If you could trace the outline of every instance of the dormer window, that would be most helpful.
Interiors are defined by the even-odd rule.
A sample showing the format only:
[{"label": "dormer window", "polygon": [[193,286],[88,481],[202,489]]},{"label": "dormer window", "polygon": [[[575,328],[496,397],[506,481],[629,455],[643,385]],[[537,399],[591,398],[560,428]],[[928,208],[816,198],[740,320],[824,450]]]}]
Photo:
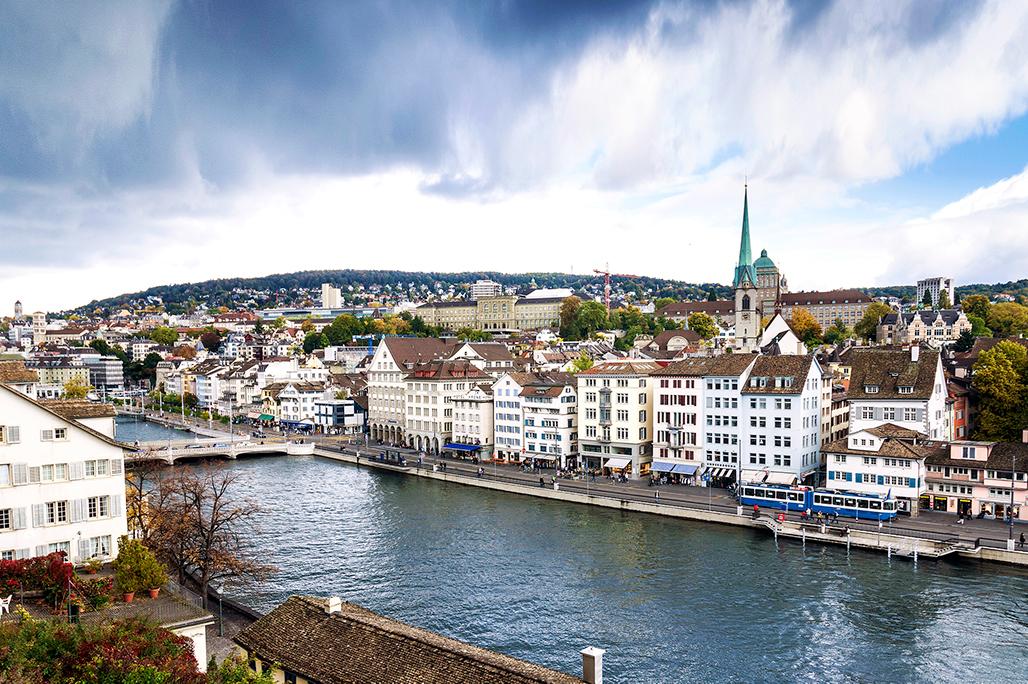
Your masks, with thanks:
[{"label": "dormer window", "polygon": [[913,394],[913,386],[906,385],[902,385],[897,387],[898,393],[901,394]]},{"label": "dormer window", "polygon": [[975,447],[971,446],[963,446],[961,453],[962,458],[969,459],[973,459],[975,456]]},{"label": "dormer window", "polygon": [[879,386],[877,385],[865,384],[864,389],[865,393],[870,394],[879,393]]}]

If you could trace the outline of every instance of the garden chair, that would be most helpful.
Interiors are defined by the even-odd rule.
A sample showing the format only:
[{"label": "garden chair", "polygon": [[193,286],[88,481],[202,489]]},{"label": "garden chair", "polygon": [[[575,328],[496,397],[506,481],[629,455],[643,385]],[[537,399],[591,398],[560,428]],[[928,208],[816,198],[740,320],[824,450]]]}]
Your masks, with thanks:
[{"label": "garden chair", "polygon": [[10,611],[10,605],[13,598],[13,593],[4,599],[0,599],[0,619],[6,611],[9,615]]}]

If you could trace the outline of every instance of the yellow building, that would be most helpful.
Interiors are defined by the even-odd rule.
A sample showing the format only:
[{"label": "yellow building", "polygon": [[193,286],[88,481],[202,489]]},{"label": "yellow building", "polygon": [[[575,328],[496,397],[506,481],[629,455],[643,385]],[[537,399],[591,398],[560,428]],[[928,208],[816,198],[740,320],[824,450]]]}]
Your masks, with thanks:
[{"label": "yellow building", "polygon": [[422,305],[414,312],[428,324],[450,331],[469,328],[492,332],[512,332],[559,327],[560,308],[563,301],[561,297],[543,298],[516,297],[511,295],[459,301],[435,302]]}]

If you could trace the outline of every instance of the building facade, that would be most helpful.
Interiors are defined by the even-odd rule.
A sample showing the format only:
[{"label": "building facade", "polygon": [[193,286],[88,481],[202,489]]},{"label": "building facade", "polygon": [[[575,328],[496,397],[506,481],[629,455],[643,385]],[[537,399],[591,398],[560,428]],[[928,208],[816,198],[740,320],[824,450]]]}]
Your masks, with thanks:
[{"label": "building facade", "polygon": [[948,309],[944,310],[925,310],[913,312],[888,314],[882,317],[877,329],[876,340],[882,344],[907,345],[926,343],[934,348],[940,348],[943,344],[955,341],[964,331],[971,331],[972,325],[962,310]]},{"label": "building facade", "polygon": [[950,306],[955,305],[955,290],[952,278],[944,277],[934,277],[920,280],[917,283],[916,299],[915,303],[920,304],[924,301],[925,293],[930,293],[933,308],[938,308],[940,293],[946,292]]},{"label": "building facade", "polygon": [[406,443],[405,436],[407,417],[405,402],[406,396],[406,377],[417,364],[449,356],[453,350],[449,345],[435,338],[412,338],[386,337],[376,348],[368,369],[368,419],[371,438],[387,443],[396,444]]},{"label": "building facade", "polygon": [[491,380],[490,376],[468,361],[462,360],[435,360],[417,364],[405,377],[405,406],[406,416],[405,443],[411,448],[439,455],[453,437],[454,398],[466,395],[476,384],[488,384]]},{"label": "building facade", "polygon": [[563,373],[536,374],[522,390],[520,395],[524,421],[524,457],[538,463],[564,469],[572,467],[577,463],[578,451],[578,418],[577,381],[571,374]]},{"label": "building facade", "polygon": [[600,363],[578,375],[579,423],[579,440],[582,463],[587,468],[600,468],[620,473],[636,479],[648,473],[652,462],[653,382],[650,376],[662,367],[653,361],[617,361]]},{"label": "building facade", "polygon": [[929,440],[947,440],[951,434],[947,404],[947,390],[939,352],[914,346],[908,351],[876,348],[851,351],[851,371],[848,398],[850,408],[849,427],[851,433],[889,423],[925,434]]},{"label": "building facade", "polygon": [[559,327],[560,309],[563,298],[537,298],[502,295],[478,299],[427,303],[418,307],[416,312],[427,324],[440,327],[451,332],[466,328],[502,333]]}]

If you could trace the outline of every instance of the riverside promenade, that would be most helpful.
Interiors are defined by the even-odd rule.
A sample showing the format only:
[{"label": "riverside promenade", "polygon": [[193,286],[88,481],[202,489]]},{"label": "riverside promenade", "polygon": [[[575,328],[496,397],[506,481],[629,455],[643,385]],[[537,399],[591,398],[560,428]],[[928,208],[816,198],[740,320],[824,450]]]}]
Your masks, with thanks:
[{"label": "riverside promenade", "polygon": [[[388,447],[401,452],[407,459],[407,467],[403,469],[369,459],[387,447],[373,445],[366,446],[322,441],[315,452],[317,456],[358,465],[393,471],[401,474],[512,493],[642,513],[754,528],[803,543],[821,543],[866,549],[913,560],[953,556],[1018,565],[1028,567],[1028,551],[1007,551],[1007,526],[999,521],[975,520],[958,525],[953,517],[931,512],[882,524],[840,518],[836,524],[822,527],[815,523],[802,521],[799,514],[766,509],[757,517],[739,505],[733,497],[721,489],[675,485],[649,486],[643,481],[614,482],[606,478],[558,479],[555,487],[550,478],[554,471],[524,472],[516,466],[491,463],[476,464],[458,459],[425,456],[419,467],[417,451]],[[1014,526],[1015,536],[1025,527]]]}]

